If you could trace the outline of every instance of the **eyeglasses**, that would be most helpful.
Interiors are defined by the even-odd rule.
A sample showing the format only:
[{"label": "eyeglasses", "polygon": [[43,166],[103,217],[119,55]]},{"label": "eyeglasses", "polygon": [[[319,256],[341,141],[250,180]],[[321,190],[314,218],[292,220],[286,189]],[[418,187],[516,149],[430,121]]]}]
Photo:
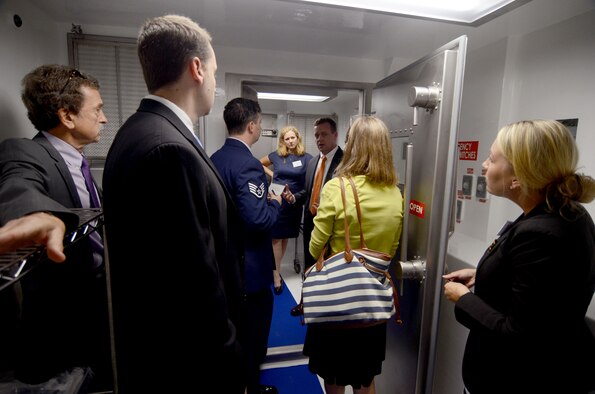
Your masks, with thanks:
[{"label": "eyeglasses", "polygon": [[69,73],[69,77],[62,89],[61,89],[59,94],[62,95],[72,79],[76,77],[79,78],[86,79],[86,78],[79,70],[75,69],[74,69]]}]

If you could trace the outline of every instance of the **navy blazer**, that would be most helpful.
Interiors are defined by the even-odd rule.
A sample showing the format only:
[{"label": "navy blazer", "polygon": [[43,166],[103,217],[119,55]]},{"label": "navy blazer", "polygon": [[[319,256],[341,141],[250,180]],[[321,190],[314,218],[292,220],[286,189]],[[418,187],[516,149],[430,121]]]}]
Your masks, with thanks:
[{"label": "navy blazer", "polygon": [[[108,389],[111,382],[111,366],[105,280],[93,267],[92,250],[87,239],[75,243],[65,250],[66,262],[58,264],[49,262],[40,265],[20,280],[23,296],[21,328],[18,333],[16,376],[21,380],[31,383],[40,383],[73,366],[91,366],[96,375],[95,381],[107,382],[101,388]],[[9,139],[0,143],[0,224],[29,213],[41,211],[51,211],[65,221],[68,231],[77,227],[79,218],[68,209],[82,207],[75,184],[64,160],[60,154],[41,132],[32,139]]]},{"label": "navy blazer", "polygon": [[271,230],[277,221],[281,206],[274,200],[268,201],[268,182],[261,163],[252,154],[249,148],[243,142],[229,137],[220,149],[210,157],[213,161],[234,199],[236,205],[243,220],[243,236],[245,240],[245,267],[246,293],[250,294],[267,290],[272,283],[275,266],[272,242]]},{"label": "navy blazer", "polygon": [[137,111],[120,128],[108,153],[103,180],[105,224],[110,263],[115,341],[120,393],[153,392],[186,392],[197,383],[205,392],[243,393],[242,361],[236,331],[243,332],[242,238],[235,232],[241,222],[237,215],[231,198],[212,163],[189,129],[168,107],[154,100],[143,98]]},{"label": "navy blazer", "polygon": [[595,389],[595,341],[585,322],[586,312],[595,290],[595,227],[591,218],[583,207],[572,220],[566,220],[557,214],[547,213],[544,206],[538,206],[526,215],[522,215],[488,249],[480,261],[476,273],[474,292],[463,295],[455,305],[455,315],[458,321],[470,329],[463,361],[463,379],[470,393],[586,393],[588,388]]}]

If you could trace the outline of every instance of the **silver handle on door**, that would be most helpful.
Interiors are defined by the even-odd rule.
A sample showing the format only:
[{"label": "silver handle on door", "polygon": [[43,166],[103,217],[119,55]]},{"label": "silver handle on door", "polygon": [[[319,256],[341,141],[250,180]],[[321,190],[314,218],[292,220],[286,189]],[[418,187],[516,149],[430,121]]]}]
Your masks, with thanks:
[{"label": "silver handle on door", "polygon": [[425,280],[426,264],[425,260],[419,259],[419,256],[415,256],[413,260],[408,261],[408,243],[409,221],[409,208],[411,200],[412,190],[413,143],[408,143],[406,147],[406,163],[404,189],[404,203],[403,224],[401,236],[401,257],[396,266],[396,275],[400,282],[400,291],[403,296],[403,279],[415,279],[421,281]]}]

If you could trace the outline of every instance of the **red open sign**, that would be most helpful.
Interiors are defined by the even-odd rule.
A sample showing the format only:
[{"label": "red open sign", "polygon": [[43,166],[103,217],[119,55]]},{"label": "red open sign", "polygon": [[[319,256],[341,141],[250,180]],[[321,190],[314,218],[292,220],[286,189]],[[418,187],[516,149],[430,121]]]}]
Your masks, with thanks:
[{"label": "red open sign", "polygon": [[424,218],[425,214],[425,204],[421,202],[415,200],[411,200],[409,206],[409,213],[413,215],[417,216],[421,218]]}]

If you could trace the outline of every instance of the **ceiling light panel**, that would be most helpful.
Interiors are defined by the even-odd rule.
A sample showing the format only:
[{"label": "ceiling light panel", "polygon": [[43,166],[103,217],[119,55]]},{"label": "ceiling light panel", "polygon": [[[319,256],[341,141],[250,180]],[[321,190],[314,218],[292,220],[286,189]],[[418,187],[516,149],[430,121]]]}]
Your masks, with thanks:
[{"label": "ceiling light panel", "polygon": [[411,16],[423,18],[434,19],[467,24],[473,24],[493,13],[497,13],[504,8],[513,5],[513,3],[522,4],[530,0],[426,0],[422,1],[418,0],[368,0],[364,2],[360,0],[293,0],[297,1],[352,8],[363,9],[406,16]]},{"label": "ceiling light panel", "polygon": [[317,102],[323,102],[329,99],[331,97],[327,96],[308,95],[300,94],[274,93],[263,92],[258,92],[257,95],[258,99],[278,100],[289,101],[294,101]]}]

